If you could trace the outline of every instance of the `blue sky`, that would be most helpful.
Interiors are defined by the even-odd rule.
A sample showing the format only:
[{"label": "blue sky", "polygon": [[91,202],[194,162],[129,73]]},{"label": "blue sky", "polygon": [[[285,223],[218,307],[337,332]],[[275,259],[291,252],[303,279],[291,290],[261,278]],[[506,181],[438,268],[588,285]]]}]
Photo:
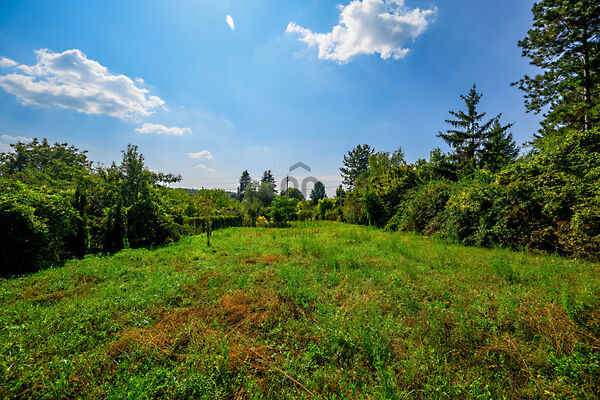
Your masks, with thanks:
[{"label": "blue sky", "polygon": [[[111,1],[1,1],[0,5],[0,152],[12,138],[46,137],[51,141],[67,142],[89,151],[90,159],[106,163],[120,160],[120,152],[129,143],[137,144],[151,169],[182,174],[181,186],[234,189],[244,168],[256,179],[269,168],[280,181],[294,162],[303,161],[331,188],[338,184],[343,155],[358,143],[367,143],[383,152],[402,147],[409,161],[427,157],[431,149],[445,146],[435,134],[446,127],[447,112],[462,107],[459,95],[467,92],[475,81],[484,96],[479,109],[493,115],[503,112],[503,123],[515,122],[512,132],[518,144],[529,140],[538,127],[539,116],[524,113],[522,92],[509,84],[534,71],[521,56],[517,43],[530,28],[533,1],[511,0],[500,2],[465,0],[446,1],[396,0],[333,1],[327,0],[243,0]],[[229,26],[226,16],[230,15],[234,25]]]}]

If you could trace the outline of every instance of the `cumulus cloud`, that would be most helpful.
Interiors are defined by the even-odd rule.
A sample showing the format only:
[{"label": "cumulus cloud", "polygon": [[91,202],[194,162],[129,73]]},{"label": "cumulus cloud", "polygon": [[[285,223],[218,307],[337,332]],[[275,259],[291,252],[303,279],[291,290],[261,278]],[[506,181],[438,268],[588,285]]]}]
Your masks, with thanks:
[{"label": "cumulus cloud", "polygon": [[235,31],[235,24],[233,19],[230,14],[226,16],[226,21],[228,25],[232,31]]},{"label": "cumulus cloud", "polygon": [[148,90],[137,86],[132,79],[124,75],[112,74],[106,67],[89,58],[79,50],[75,49],[57,53],[47,49],[36,50],[37,60],[35,65],[18,65],[19,73],[0,75],[0,87],[17,97],[20,102],[27,105],[50,106],[72,109],[85,114],[103,114],[123,119],[143,117],[152,114],[155,109],[164,105],[164,101],[158,97],[150,95]]},{"label": "cumulus cloud", "polygon": [[142,127],[134,130],[137,132],[147,134],[160,134],[167,135],[182,136],[186,134],[191,134],[192,132],[191,128],[169,127],[159,124],[148,123],[144,123]]},{"label": "cumulus cloud", "polygon": [[384,59],[392,58],[397,59],[403,58],[410,50],[403,46],[408,42],[414,40],[424,32],[431,21],[436,9],[408,9],[404,4],[404,0],[355,0],[344,6],[339,6],[340,11],[339,24],[333,27],[332,31],[328,33],[316,33],[291,21],[287,27],[286,32],[300,34],[300,40],[311,46],[318,48],[318,55],[320,59],[334,60],[341,63],[349,62],[352,57],[362,54],[378,54]]},{"label": "cumulus cloud", "polygon": [[189,158],[196,159],[202,159],[200,158],[208,159],[212,159],[214,158],[212,154],[207,150],[201,150],[203,151],[193,153],[189,153],[187,154]]},{"label": "cumulus cloud", "polygon": [[196,167],[196,168],[203,169],[209,172],[214,172],[215,170],[206,166],[203,164],[198,164]]},{"label": "cumulus cloud", "polygon": [[9,144],[14,144],[18,142],[22,142],[27,143],[33,140],[34,139],[26,137],[20,136],[14,136],[5,134],[1,134],[3,135],[0,135],[0,152],[8,152],[13,151]]},{"label": "cumulus cloud", "polygon": [[1,57],[0,60],[0,67],[13,67],[18,65],[16,62],[10,59],[5,57]]}]

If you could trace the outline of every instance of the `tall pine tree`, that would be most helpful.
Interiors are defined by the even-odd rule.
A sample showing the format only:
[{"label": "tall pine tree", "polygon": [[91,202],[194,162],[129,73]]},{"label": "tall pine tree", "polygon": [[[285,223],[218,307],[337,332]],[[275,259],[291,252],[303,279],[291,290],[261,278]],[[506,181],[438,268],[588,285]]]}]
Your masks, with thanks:
[{"label": "tall pine tree", "polygon": [[263,183],[268,183],[272,185],[273,186],[273,190],[275,191],[276,185],[275,179],[273,176],[271,172],[271,170],[267,170],[266,172],[265,170],[261,181]]},{"label": "tall pine tree", "polygon": [[494,172],[498,172],[503,167],[515,160],[519,153],[519,149],[513,139],[512,134],[507,132],[510,125],[503,127],[497,120],[493,125],[488,135],[488,139],[484,142],[483,147],[480,153],[480,166]]},{"label": "tall pine tree", "polygon": [[482,96],[477,90],[475,83],[467,95],[460,95],[465,104],[466,111],[448,111],[456,119],[449,119],[444,121],[453,127],[444,133],[440,132],[438,134],[450,147],[454,149],[453,157],[459,172],[465,175],[473,173],[480,164],[480,156],[484,150],[484,144],[488,141],[493,125],[498,124],[500,130],[504,133],[512,124],[507,125],[503,127],[499,123],[501,114],[491,119],[484,121],[487,112],[479,113],[477,108]]},{"label": "tall pine tree", "polygon": [[238,199],[242,201],[244,194],[244,192],[248,186],[251,182],[251,177],[247,170],[244,170],[241,176],[239,181],[238,194]]},{"label": "tall pine tree", "polygon": [[540,68],[544,71],[533,77],[527,75],[518,82],[512,83],[525,92],[525,104],[528,112],[538,113],[547,110],[541,132],[545,134],[564,127],[587,130],[599,125],[600,101],[600,0],[543,0],[533,5],[533,26],[524,39],[519,42],[523,56],[529,58],[531,64]]},{"label": "tall pine tree", "polygon": [[324,184],[320,181],[317,181],[314,186],[310,194],[311,204],[316,205],[320,199],[326,198],[326,192]]}]

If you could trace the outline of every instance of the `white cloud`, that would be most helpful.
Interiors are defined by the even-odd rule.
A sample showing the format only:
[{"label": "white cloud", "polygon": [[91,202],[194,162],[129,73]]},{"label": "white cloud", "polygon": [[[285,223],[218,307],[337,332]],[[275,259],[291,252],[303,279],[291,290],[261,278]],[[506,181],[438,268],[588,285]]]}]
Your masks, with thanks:
[{"label": "white cloud", "polygon": [[12,151],[10,144],[14,144],[18,142],[22,142],[27,143],[33,140],[34,139],[26,137],[20,136],[13,136],[5,134],[1,134],[3,135],[0,135],[0,152],[4,152],[4,153]]},{"label": "white cloud", "polygon": [[5,134],[2,135],[0,135],[0,140],[3,141],[7,141],[11,143],[15,143],[19,141],[24,142],[28,142],[34,139],[26,137],[20,136],[13,136]]},{"label": "white cloud", "polygon": [[431,21],[427,17],[432,17],[437,9],[423,10],[417,8],[411,10],[404,6],[404,0],[355,0],[344,6],[339,6],[340,11],[339,24],[333,27],[332,31],[328,33],[316,33],[293,22],[289,23],[286,32],[300,34],[300,40],[311,46],[318,46],[319,58],[333,60],[343,63],[360,54],[372,54],[379,53],[382,59],[392,58],[397,59],[403,58],[410,49],[403,47],[405,43],[415,39],[423,33]]},{"label": "white cloud", "polygon": [[207,150],[202,150],[202,151],[194,153],[189,153],[187,154],[189,158],[195,159],[199,159],[203,158],[208,159],[212,159],[214,158],[212,154]]},{"label": "white cloud", "polygon": [[16,62],[10,59],[5,57],[1,57],[0,60],[0,67],[13,67],[18,65]]},{"label": "white cloud", "polygon": [[79,50],[75,49],[57,53],[47,49],[36,50],[37,63],[31,66],[21,65],[17,68],[23,72],[0,75],[0,87],[17,97],[24,105],[53,106],[71,109],[87,114],[104,114],[123,119],[147,116],[153,113],[156,108],[164,105],[164,101],[158,97],[150,95],[147,89],[137,87],[132,79],[124,75],[111,74],[106,67],[95,61],[89,59]]},{"label": "white cloud", "polygon": [[215,170],[206,166],[203,164],[199,164],[195,167],[198,168],[203,169],[209,172],[214,172]]},{"label": "white cloud", "polygon": [[235,24],[233,19],[230,14],[226,16],[226,21],[228,25],[232,31],[235,31]]},{"label": "white cloud", "polygon": [[137,132],[147,134],[160,134],[167,135],[182,136],[186,134],[191,134],[192,132],[191,128],[169,127],[159,124],[148,123],[144,123],[142,127],[134,130]]}]

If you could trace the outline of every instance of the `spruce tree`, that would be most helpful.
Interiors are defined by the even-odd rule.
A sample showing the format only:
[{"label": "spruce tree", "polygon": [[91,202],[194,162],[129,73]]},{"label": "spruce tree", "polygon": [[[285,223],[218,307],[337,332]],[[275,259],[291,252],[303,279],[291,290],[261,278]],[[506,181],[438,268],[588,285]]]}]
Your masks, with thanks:
[{"label": "spruce tree", "polygon": [[275,179],[272,174],[270,169],[269,171],[264,171],[263,178],[262,176],[261,183],[268,183],[272,185],[273,185],[273,189],[275,192],[276,184]]},{"label": "spruce tree", "polygon": [[[453,127],[444,133],[440,132],[438,134],[450,147],[454,149],[453,157],[458,169],[464,176],[473,173],[479,165],[479,156],[483,150],[484,145],[488,139],[491,131],[492,126],[499,122],[501,114],[491,119],[484,121],[487,112],[478,113],[477,106],[481,100],[482,94],[478,93],[475,83],[467,95],[460,95],[460,98],[465,102],[466,111],[449,111],[449,113],[457,119],[449,119],[444,121]],[[501,128],[504,132],[512,125],[510,124]]]},{"label": "spruce tree", "polygon": [[487,140],[483,145],[480,156],[481,160],[481,166],[493,172],[497,172],[506,165],[515,160],[520,150],[514,141],[511,133],[507,133],[508,126],[503,127],[497,120],[492,127]]},{"label": "spruce tree", "polygon": [[316,205],[320,199],[326,198],[326,192],[324,184],[321,181],[317,181],[314,186],[312,190],[310,195],[311,203],[314,205]]},{"label": "spruce tree", "polygon": [[240,178],[239,183],[238,194],[239,200],[242,200],[245,191],[248,186],[251,182],[251,178],[250,175],[247,170],[244,170]]},{"label": "spruce tree", "polygon": [[527,75],[518,82],[512,83],[525,92],[525,104],[528,112],[540,113],[547,110],[541,132],[545,134],[564,127],[587,130],[599,125],[600,99],[600,0],[543,0],[534,4],[532,11],[533,15],[533,26],[524,39],[519,42],[523,56],[529,58],[531,64],[540,68],[544,71],[533,77]]}]

